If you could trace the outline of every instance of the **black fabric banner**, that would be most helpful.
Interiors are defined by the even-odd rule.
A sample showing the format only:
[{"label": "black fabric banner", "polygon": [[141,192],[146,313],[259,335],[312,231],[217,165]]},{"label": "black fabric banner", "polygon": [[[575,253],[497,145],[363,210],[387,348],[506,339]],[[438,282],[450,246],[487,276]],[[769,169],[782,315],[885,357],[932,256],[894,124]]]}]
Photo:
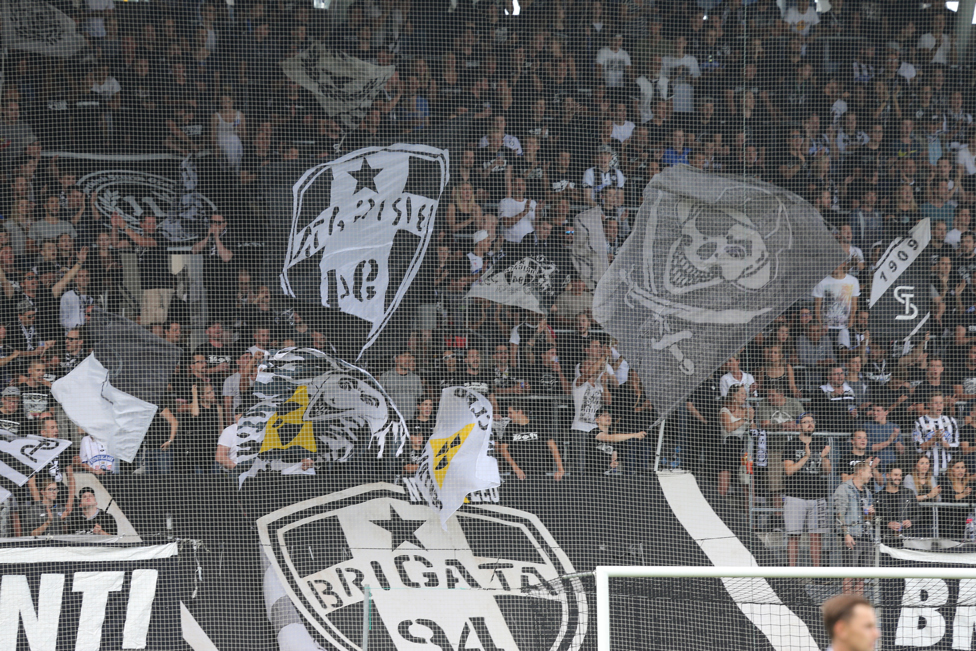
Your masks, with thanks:
[{"label": "black fabric banner", "polygon": [[179,598],[178,551],[176,543],[155,546],[89,545],[48,542],[41,544],[22,544],[6,542],[0,550],[0,648],[7,650],[90,651],[121,649],[169,650],[185,648],[181,634]]},{"label": "black fabric banner", "polygon": [[874,273],[871,296],[868,307],[870,311],[869,328],[874,341],[883,342],[905,339],[922,333],[930,318],[931,300],[929,293],[931,261],[925,250],[930,240],[930,221],[926,219],[915,226],[906,237],[895,240],[880,259]]}]

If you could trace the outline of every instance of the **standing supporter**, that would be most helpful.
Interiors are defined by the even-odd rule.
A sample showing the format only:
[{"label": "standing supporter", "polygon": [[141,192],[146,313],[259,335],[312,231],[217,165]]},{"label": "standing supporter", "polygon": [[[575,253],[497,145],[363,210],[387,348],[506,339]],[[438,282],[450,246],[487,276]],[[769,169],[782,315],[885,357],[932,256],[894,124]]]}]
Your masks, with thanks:
[{"label": "standing supporter", "polygon": [[879,489],[875,496],[875,503],[878,517],[882,525],[882,537],[885,542],[890,545],[899,537],[904,534],[911,535],[910,529],[915,518],[916,501],[915,496],[904,484],[904,471],[901,466],[895,465],[886,469],[884,487]]},{"label": "standing supporter", "polygon": [[565,474],[562,459],[555,440],[543,425],[533,423],[522,404],[516,401],[507,405],[507,413],[509,421],[497,446],[500,457],[519,481],[523,481],[529,478],[545,478],[548,473],[552,472],[554,481],[560,481]]},{"label": "standing supporter", "polygon": [[729,388],[719,415],[721,442],[715,447],[716,465],[718,472],[718,491],[720,496],[725,497],[729,492],[732,473],[738,471],[745,448],[747,433],[755,427],[754,409],[747,404],[748,390],[746,386],[741,384],[732,384]]},{"label": "standing supporter", "polygon": [[932,513],[933,509],[922,507],[920,503],[925,502],[937,501],[943,487],[937,484],[932,473],[932,465],[928,456],[920,453],[916,458],[911,470],[905,478],[904,484],[907,489],[911,490],[914,495],[917,505],[921,507],[916,511],[915,528],[915,535],[924,537],[932,535],[932,528],[933,520]]},{"label": "standing supporter", "polygon": [[[117,248],[126,248],[134,245],[139,247],[139,275],[142,292],[142,307],[140,315],[140,324],[146,326],[165,322],[174,293],[169,257],[161,235],[157,233],[157,225],[155,216],[148,212],[143,215],[140,232],[135,231],[117,212],[112,214],[112,233],[113,245]],[[127,239],[120,239],[122,234]]]},{"label": "standing supporter", "polygon": [[[837,523],[843,544],[846,549],[844,567],[856,567],[869,565],[873,560],[870,555],[874,548],[872,533],[875,510],[873,498],[874,494],[870,487],[873,472],[869,461],[859,461],[852,467],[850,476],[834,491],[833,502]],[[844,578],[842,592],[863,595],[863,579]]]},{"label": "standing supporter", "polygon": [[415,372],[415,357],[409,350],[405,349],[395,356],[394,361],[395,367],[378,376],[377,381],[389,395],[394,404],[404,419],[408,421],[414,418],[418,404],[423,394],[423,383],[420,377]]},{"label": "standing supporter", "polygon": [[945,404],[943,395],[937,393],[930,395],[926,403],[927,411],[916,420],[913,432],[916,453],[928,457],[932,463],[931,468],[933,477],[937,479],[941,474],[947,470],[952,459],[953,451],[960,446],[959,429],[956,419],[942,412]]},{"label": "standing supporter", "polygon": [[786,477],[784,489],[784,518],[788,540],[788,561],[790,566],[798,566],[799,558],[800,537],[805,531],[809,533],[810,554],[812,566],[819,567],[821,563],[822,535],[829,530],[827,503],[828,492],[827,479],[831,471],[830,448],[823,437],[813,437],[817,422],[812,414],[806,413],[799,418],[800,431],[798,436],[786,445],[784,452],[784,473]]}]

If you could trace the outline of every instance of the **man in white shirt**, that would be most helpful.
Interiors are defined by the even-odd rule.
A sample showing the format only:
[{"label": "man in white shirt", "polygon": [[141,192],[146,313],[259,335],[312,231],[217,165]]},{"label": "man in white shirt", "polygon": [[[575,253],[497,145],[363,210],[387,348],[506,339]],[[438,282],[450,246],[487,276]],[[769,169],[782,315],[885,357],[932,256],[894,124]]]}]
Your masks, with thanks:
[{"label": "man in white shirt", "polygon": [[534,232],[533,224],[536,214],[537,202],[525,196],[526,185],[524,179],[517,177],[512,181],[512,196],[501,200],[498,206],[498,214],[499,222],[503,229],[503,238],[507,244],[519,244],[526,235]]},{"label": "man in white shirt", "polygon": [[674,46],[675,52],[673,56],[663,57],[661,75],[668,79],[672,95],[674,113],[695,113],[694,85],[701,76],[701,71],[696,57],[685,52],[687,45],[687,37],[681,36],[675,40]]},{"label": "man in white shirt", "polygon": [[73,288],[62,295],[60,302],[60,322],[65,331],[84,326],[87,320],[87,308],[93,304],[93,299],[86,294],[89,281],[89,273],[87,269],[81,268],[75,276]]},{"label": "man in white shirt", "polygon": [[627,107],[625,103],[617,103],[615,111],[611,135],[612,138],[624,143],[629,140],[633,133],[635,128],[635,123],[629,120],[627,114]]},{"label": "man in white shirt", "polygon": [[798,0],[797,5],[791,7],[785,12],[783,20],[787,25],[792,35],[800,38],[803,44],[801,48],[801,54],[805,55],[806,43],[812,40],[815,34],[814,28],[818,25],[820,21],[815,6],[812,6],[809,0]]},{"label": "man in white shirt", "polygon": [[623,188],[627,177],[618,169],[612,169],[610,165],[613,152],[607,148],[601,148],[595,156],[596,165],[586,170],[581,181],[584,188],[584,202],[589,205],[597,205],[600,194],[604,189],[610,187]]},{"label": "man in white shirt", "polygon": [[847,262],[837,267],[832,274],[820,282],[813,290],[815,317],[817,321],[827,326],[835,346],[842,330],[850,328],[854,322],[858,308],[858,298],[860,294],[860,288],[858,280],[847,272]]},{"label": "man in white shirt", "polygon": [[629,54],[622,48],[623,40],[622,34],[616,34],[611,40],[609,46],[600,49],[595,60],[596,71],[603,80],[608,89],[623,89],[631,77],[631,60]]},{"label": "man in white shirt", "polygon": [[935,12],[930,31],[919,38],[917,45],[917,50],[921,59],[924,63],[947,65],[951,50],[952,43],[950,35],[945,32],[945,14]]},{"label": "man in white shirt", "polygon": [[108,454],[106,446],[96,440],[87,434],[81,441],[80,452],[80,460],[87,471],[97,475],[110,474],[117,472],[117,462],[114,456]]}]

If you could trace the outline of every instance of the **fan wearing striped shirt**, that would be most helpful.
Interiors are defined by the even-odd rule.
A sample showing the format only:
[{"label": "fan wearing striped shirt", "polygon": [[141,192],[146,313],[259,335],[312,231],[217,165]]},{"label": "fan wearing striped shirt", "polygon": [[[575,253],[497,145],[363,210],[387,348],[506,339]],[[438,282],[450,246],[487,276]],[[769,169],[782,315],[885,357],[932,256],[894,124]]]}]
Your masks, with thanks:
[{"label": "fan wearing striped shirt", "polygon": [[937,477],[946,470],[952,459],[952,451],[960,446],[959,428],[956,419],[943,413],[944,405],[944,399],[942,394],[932,394],[927,404],[927,413],[919,418],[914,425],[913,436],[916,452],[925,455],[931,460],[933,477]]}]

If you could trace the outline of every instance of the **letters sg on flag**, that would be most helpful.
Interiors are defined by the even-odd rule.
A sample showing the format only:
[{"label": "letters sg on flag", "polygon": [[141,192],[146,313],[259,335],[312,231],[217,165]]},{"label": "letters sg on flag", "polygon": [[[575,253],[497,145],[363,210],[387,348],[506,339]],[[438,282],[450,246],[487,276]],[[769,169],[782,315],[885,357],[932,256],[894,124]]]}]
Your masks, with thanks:
[{"label": "letters sg on flag", "polygon": [[488,455],[492,421],[492,407],[487,398],[476,392],[463,387],[446,387],[442,392],[436,423],[416,476],[417,481],[429,504],[439,514],[443,528],[451,516],[464,502],[468,493],[497,487],[501,483],[496,460]]}]

